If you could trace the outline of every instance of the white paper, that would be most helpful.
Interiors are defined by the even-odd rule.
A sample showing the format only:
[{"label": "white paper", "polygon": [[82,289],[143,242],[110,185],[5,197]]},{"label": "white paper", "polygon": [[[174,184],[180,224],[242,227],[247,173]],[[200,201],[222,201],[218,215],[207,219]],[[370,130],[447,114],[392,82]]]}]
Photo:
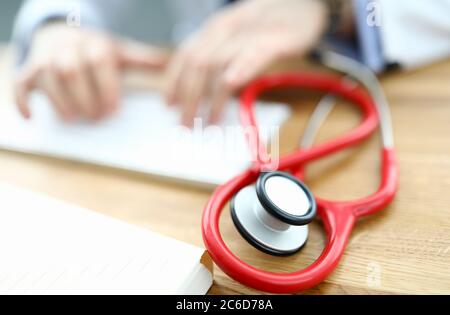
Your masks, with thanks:
[{"label": "white paper", "polygon": [[[132,93],[125,97],[120,113],[105,121],[97,123],[86,123],[66,124],[59,120],[46,99],[40,95],[34,95],[32,103],[33,119],[27,122],[21,118],[14,106],[3,106],[0,110],[0,147],[23,152],[54,156],[74,160],[124,169],[207,185],[215,185],[223,183],[249,166],[252,162],[249,150],[243,133],[239,133],[240,123],[236,102],[227,105],[223,124],[218,128],[196,128],[185,137],[179,126],[179,115],[177,111],[166,107],[157,93]],[[256,112],[258,121],[261,127],[261,135],[264,141],[271,139],[275,130],[288,118],[290,111],[286,105],[278,104],[267,104],[258,103]],[[224,137],[217,137],[218,133]]]},{"label": "white paper", "polygon": [[212,275],[200,262],[204,250],[151,232],[87,210],[41,195],[0,183],[0,294],[205,294],[212,284]]}]

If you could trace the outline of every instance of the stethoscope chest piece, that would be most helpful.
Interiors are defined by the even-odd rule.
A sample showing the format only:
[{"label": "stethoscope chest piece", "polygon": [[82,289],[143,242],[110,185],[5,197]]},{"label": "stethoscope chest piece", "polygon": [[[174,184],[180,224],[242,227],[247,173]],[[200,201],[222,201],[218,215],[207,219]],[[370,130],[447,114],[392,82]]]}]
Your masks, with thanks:
[{"label": "stethoscope chest piece", "polygon": [[232,200],[230,206],[232,219],[238,231],[251,245],[264,252],[269,254],[282,256],[294,254],[302,248],[308,239],[308,224],[313,220],[316,214],[316,202],[311,192],[305,185],[292,175],[281,172],[262,173],[255,186],[248,186],[239,191]]}]

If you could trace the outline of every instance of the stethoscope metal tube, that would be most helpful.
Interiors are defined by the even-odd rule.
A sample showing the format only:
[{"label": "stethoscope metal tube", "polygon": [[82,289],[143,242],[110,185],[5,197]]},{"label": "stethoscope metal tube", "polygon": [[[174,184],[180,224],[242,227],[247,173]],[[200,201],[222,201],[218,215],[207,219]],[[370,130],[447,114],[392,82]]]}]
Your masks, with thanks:
[{"label": "stethoscope metal tube", "polygon": [[394,141],[391,115],[388,102],[386,96],[383,91],[383,89],[374,73],[367,67],[362,64],[347,57],[331,51],[324,51],[320,53],[320,60],[327,66],[338,71],[342,72],[355,79],[366,88],[373,98],[379,114],[381,135],[383,147],[388,148],[394,148]]},{"label": "stethoscope metal tube", "polygon": [[[327,237],[327,243],[320,257],[308,267],[299,271],[285,274],[268,272],[248,265],[232,253],[222,239],[219,228],[219,218],[224,206],[239,192],[256,181],[266,166],[258,146],[251,147],[256,163],[248,170],[216,189],[205,208],[202,224],[203,237],[207,249],[218,266],[231,277],[248,286],[264,291],[279,293],[286,293],[302,291],[318,284],[333,271],[343,253],[354,224],[358,218],[377,212],[389,204],[397,191],[398,173],[393,146],[389,117],[382,104],[378,104],[376,99],[360,88],[335,76],[308,74],[284,74],[259,79],[249,85],[241,96],[241,116],[244,127],[257,127],[253,107],[253,103],[260,93],[270,89],[286,87],[311,88],[342,97],[357,105],[364,114],[360,125],[350,132],[333,140],[311,147],[302,148],[291,154],[280,158],[278,169],[291,172],[299,178],[304,178],[303,168],[309,162],[358,144],[369,137],[377,128],[381,117],[383,129],[383,157],[381,175],[382,179],[379,190],[371,196],[353,201],[337,202],[316,197],[317,211],[322,220]],[[258,145],[260,141],[256,133],[257,141],[249,142]],[[337,59],[327,59],[333,62]]]}]

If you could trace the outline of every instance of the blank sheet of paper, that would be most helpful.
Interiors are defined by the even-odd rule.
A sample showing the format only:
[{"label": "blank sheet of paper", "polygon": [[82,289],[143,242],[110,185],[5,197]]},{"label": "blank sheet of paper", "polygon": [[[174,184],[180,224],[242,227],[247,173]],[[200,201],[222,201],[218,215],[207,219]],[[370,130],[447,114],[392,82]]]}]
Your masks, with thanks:
[{"label": "blank sheet of paper", "polygon": [[[208,127],[198,122],[193,132],[179,126],[179,113],[174,109],[168,109],[157,92],[129,93],[124,99],[120,112],[104,122],[67,124],[60,121],[56,116],[46,98],[40,95],[35,95],[32,100],[33,120],[24,122],[13,106],[3,106],[0,110],[0,147],[21,152],[52,156],[150,174],[205,185],[215,185],[223,183],[249,166],[251,162],[251,158],[244,134],[240,128],[237,102],[233,102],[227,105],[222,125],[218,127]],[[276,135],[276,127],[281,126],[289,116],[290,111],[287,105],[273,103],[258,103],[256,107],[257,118],[262,130],[261,135],[265,142]]]},{"label": "blank sheet of paper", "polygon": [[200,262],[205,250],[151,232],[70,204],[65,203],[45,196],[8,185],[0,182],[0,294],[205,294],[212,284],[212,273]]}]

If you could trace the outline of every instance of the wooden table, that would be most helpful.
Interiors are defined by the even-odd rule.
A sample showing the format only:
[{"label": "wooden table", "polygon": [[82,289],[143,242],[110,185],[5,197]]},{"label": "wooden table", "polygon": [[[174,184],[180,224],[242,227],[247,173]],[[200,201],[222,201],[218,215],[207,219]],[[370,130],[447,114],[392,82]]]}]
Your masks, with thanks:
[{"label": "wooden table", "polygon": [[[313,294],[450,293],[450,60],[420,70],[407,73],[394,73],[382,77],[382,83],[391,104],[401,173],[400,190],[393,204],[384,211],[357,224],[347,249],[337,269],[324,283],[306,293]],[[181,240],[202,246],[200,226],[202,211],[211,191],[156,181],[149,177],[116,170],[71,162],[0,151],[0,180],[31,188]],[[359,148],[346,151],[316,163],[308,168],[308,183],[318,195],[330,198],[345,199],[362,196],[376,190],[379,180],[379,138],[375,136]],[[287,272],[306,266],[317,258],[323,248],[325,238],[320,223],[313,223],[309,242],[302,252],[291,258],[276,258],[260,253],[240,238],[231,222],[228,211],[224,211],[221,226],[227,244],[249,263],[272,271]],[[294,115],[282,130],[281,148],[284,153],[296,147],[307,118],[317,100],[317,95],[292,93],[275,97],[293,105]],[[358,122],[358,115],[349,105],[343,104],[335,110],[319,135],[319,142],[346,130]],[[237,283],[216,268],[215,283],[210,293],[215,294],[244,293],[258,293]],[[6,105],[10,81],[3,70],[1,106]]]}]

